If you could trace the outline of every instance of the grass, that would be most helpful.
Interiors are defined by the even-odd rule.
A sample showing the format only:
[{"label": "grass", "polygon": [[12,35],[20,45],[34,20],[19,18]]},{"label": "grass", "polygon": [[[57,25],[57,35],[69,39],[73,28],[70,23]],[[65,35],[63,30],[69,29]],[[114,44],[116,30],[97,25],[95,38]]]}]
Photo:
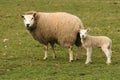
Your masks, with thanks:
[{"label": "grass", "polygon": [[[120,1],[110,0],[57,0],[0,0],[0,80],[119,80],[120,78],[120,26]],[[57,59],[53,61],[51,51],[49,48],[49,59],[45,61],[43,59],[44,53],[42,45],[35,41],[31,36],[28,31],[24,28],[23,21],[20,16],[20,15],[29,10],[33,10],[47,12],[54,12],[61,11],[71,13],[79,17],[80,17],[84,24],[85,28],[90,28],[91,30],[90,34],[93,35],[103,35],[107,36],[111,38],[113,42],[113,46],[112,48],[113,52],[112,59],[112,64],[108,66],[105,63],[106,58],[102,51],[98,49],[94,49],[92,58],[94,63],[87,65],[84,64],[86,58],[84,48],[81,54],[81,59],[77,61],[75,61],[71,63],[68,62],[68,51],[65,49],[57,45],[55,49],[57,53]],[[76,49],[76,47],[74,47],[74,52]]]}]

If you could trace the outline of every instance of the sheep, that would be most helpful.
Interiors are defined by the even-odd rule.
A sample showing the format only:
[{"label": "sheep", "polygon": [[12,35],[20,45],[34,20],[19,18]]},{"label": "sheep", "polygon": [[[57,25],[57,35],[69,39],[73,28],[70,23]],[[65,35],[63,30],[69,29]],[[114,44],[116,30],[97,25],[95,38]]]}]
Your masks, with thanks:
[{"label": "sheep", "polygon": [[81,42],[83,46],[87,51],[86,55],[87,55],[86,61],[85,64],[87,64],[93,61],[91,59],[92,52],[92,48],[95,47],[101,47],[102,50],[105,54],[107,58],[106,64],[110,64],[111,62],[111,57],[112,53],[111,49],[112,45],[112,40],[109,38],[105,36],[92,36],[88,35],[89,29],[81,29],[79,33],[80,33],[81,41]]},{"label": "sheep", "polygon": [[[56,57],[56,54],[54,48],[54,44],[58,44],[63,47],[68,49],[69,53],[69,62],[72,62],[73,60],[73,47],[74,43],[78,48],[78,51],[81,50],[81,44],[80,40],[79,31],[82,27],[83,29],[83,24],[81,20],[76,16],[65,12],[53,12],[49,13],[45,12],[30,11],[26,12],[24,15],[20,16],[24,19],[25,28],[26,27],[28,31],[32,34],[33,38],[39,42],[40,43],[44,45],[44,47],[45,55],[43,59],[46,60],[48,57],[48,45],[49,43],[53,52],[53,59],[57,58]],[[76,59],[80,58],[79,57],[79,53],[78,55],[79,51],[76,55]]]}]

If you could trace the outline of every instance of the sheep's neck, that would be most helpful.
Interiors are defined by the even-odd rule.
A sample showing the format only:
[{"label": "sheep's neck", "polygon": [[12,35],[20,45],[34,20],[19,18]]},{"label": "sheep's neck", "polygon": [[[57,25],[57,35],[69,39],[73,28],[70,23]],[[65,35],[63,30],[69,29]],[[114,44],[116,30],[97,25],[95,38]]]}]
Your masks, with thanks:
[{"label": "sheep's neck", "polygon": [[35,31],[36,28],[34,27],[30,27],[32,28],[29,28],[30,33],[31,32]]},{"label": "sheep's neck", "polygon": [[31,32],[34,32],[36,29],[36,23],[34,23],[32,27],[29,28],[30,33]]}]

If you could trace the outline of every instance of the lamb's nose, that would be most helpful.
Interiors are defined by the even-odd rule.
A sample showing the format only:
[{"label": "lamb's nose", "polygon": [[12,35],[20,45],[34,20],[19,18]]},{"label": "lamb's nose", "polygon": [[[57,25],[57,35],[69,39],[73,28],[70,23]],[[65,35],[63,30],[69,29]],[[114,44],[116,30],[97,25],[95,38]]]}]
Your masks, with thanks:
[{"label": "lamb's nose", "polygon": [[26,24],[27,28],[28,28],[30,24]]},{"label": "lamb's nose", "polygon": [[84,35],[82,35],[82,38],[84,38]]}]

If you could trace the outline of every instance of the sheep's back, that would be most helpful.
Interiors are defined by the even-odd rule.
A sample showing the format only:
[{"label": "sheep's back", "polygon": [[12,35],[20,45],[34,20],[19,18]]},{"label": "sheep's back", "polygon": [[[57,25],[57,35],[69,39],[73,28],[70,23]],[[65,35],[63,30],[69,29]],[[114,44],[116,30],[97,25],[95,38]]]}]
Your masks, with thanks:
[{"label": "sheep's back", "polygon": [[79,18],[73,15],[66,13],[61,12],[57,12],[55,13],[39,13],[40,17],[39,21],[37,25],[39,26],[39,35],[42,35],[43,38],[42,39],[44,38],[44,40],[49,41],[55,40],[56,42],[65,47],[67,47],[74,44],[77,36],[77,34],[81,27],[83,27],[83,25]]}]

